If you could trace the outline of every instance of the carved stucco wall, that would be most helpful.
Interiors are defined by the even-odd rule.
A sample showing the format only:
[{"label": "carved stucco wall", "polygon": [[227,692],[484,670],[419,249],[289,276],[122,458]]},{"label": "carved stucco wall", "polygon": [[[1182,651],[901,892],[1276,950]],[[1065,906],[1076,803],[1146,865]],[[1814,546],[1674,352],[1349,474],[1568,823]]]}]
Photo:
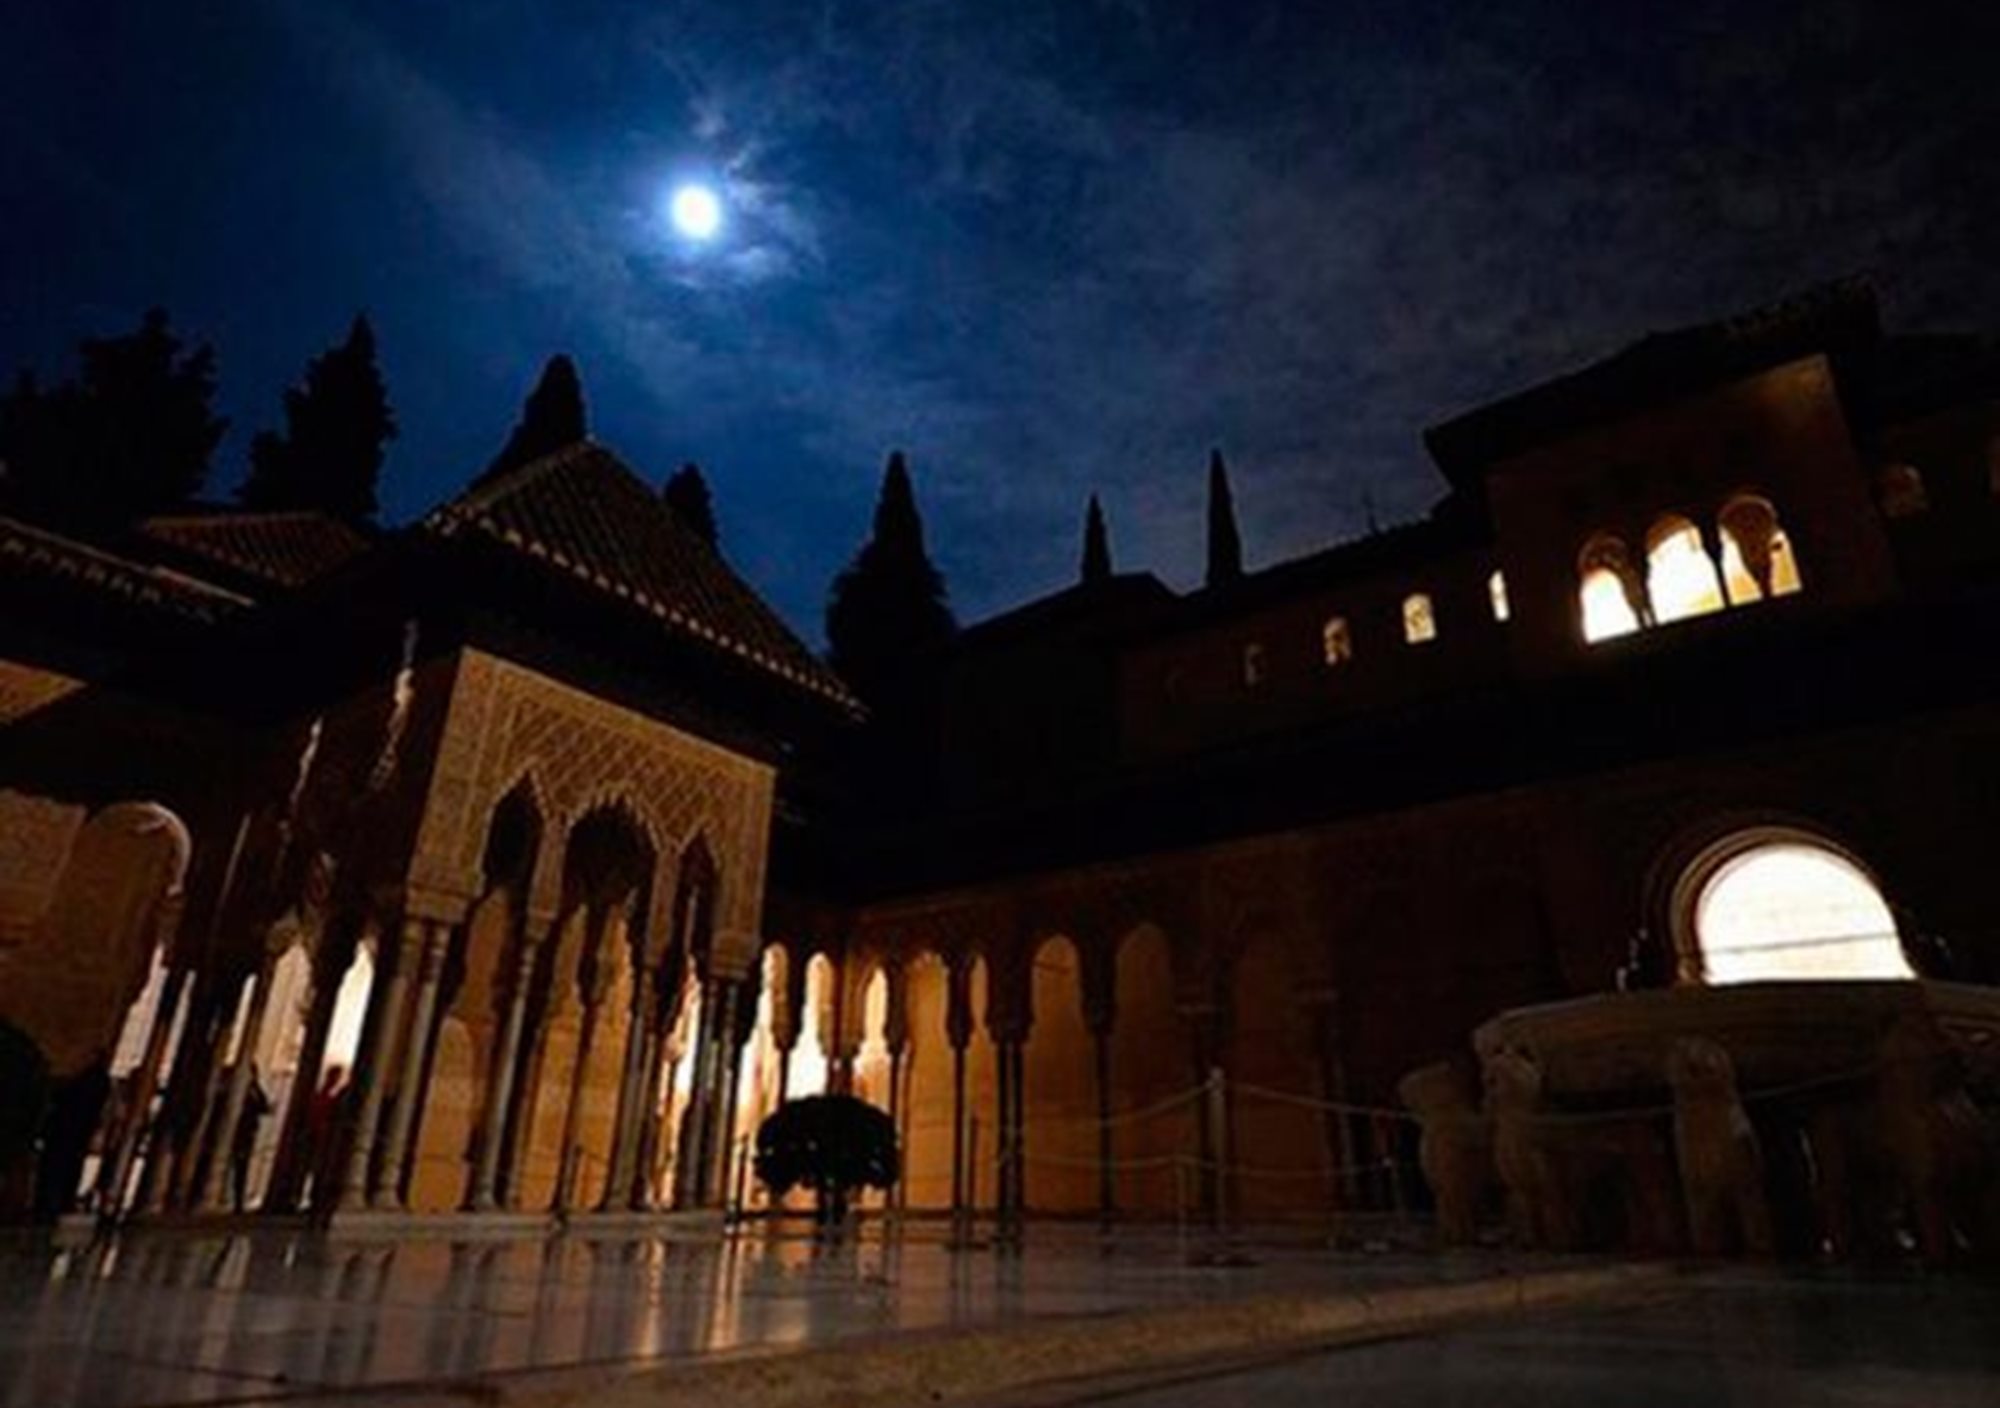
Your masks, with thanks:
[{"label": "carved stucco wall", "polygon": [[741,977],[757,959],[775,772],[770,766],[497,657],[470,650],[462,652],[409,875],[409,903],[451,919],[476,892],[489,821],[496,807],[517,784],[529,787],[545,824],[532,889],[532,905],[549,914],[559,902],[563,852],[571,827],[600,805],[619,806],[646,832],[657,862],[647,929],[650,944],[665,944],[680,854],[696,837],[704,837],[720,871],[712,965],[719,974]]}]

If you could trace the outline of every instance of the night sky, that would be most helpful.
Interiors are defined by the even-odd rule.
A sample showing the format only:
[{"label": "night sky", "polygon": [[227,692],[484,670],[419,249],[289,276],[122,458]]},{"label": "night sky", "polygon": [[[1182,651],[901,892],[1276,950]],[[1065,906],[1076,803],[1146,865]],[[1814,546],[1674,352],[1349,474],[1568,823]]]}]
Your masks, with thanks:
[{"label": "night sky", "polygon": [[[656,480],[690,457],[709,472],[730,557],[815,641],[827,582],[863,536],[886,450],[905,447],[960,617],[975,618],[1071,579],[1084,496],[1103,493],[1120,568],[1150,567],[1179,587],[1199,573],[1204,460],[1212,443],[1229,454],[1252,567],[1354,534],[1371,499],[1382,522],[1419,515],[1441,489],[1417,438],[1425,425],[1661,327],[1739,310],[1830,276],[1872,272],[1896,326],[2000,328],[2000,5],[1788,3],[1173,4],[1134,0],[966,0],[962,3],[540,0],[13,0],[0,36],[0,369],[65,370],[78,336],[128,329],[151,303],[218,347],[231,430],[213,493],[239,476],[251,431],[276,422],[280,389],[362,309],[374,319],[402,430],[384,477],[387,516],[404,520],[460,486],[496,450],[543,358],[560,349],[578,357],[597,435]],[[690,178],[715,183],[726,207],[720,238],[691,244],[665,218],[669,191]]]}]

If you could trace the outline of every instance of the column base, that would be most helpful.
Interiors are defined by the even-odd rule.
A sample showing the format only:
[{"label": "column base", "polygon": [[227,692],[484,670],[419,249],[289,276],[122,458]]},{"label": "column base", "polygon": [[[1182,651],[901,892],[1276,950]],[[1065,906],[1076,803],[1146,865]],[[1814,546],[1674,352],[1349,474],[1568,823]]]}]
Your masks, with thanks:
[{"label": "column base", "polygon": [[410,1238],[442,1239],[462,1241],[546,1238],[559,1230],[557,1219],[549,1213],[502,1210],[422,1213],[364,1208],[337,1210],[324,1226],[329,1241],[383,1241]]},{"label": "column base", "polygon": [[641,1236],[707,1241],[721,1238],[725,1230],[725,1214],[721,1208],[670,1211],[636,1210],[576,1211],[561,1215],[562,1230],[569,1235],[585,1238],[621,1238]]}]

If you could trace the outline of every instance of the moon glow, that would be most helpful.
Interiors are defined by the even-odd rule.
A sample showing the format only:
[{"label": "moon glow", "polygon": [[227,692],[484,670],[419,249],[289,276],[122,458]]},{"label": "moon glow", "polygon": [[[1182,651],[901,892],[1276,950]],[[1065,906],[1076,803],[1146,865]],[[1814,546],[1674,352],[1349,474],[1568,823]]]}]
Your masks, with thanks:
[{"label": "moon glow", "polygon": [[723,219],[722,204],[715,191],[708,186],[697,184],[685,184],[673,191],[669,207],[669,214],[675,229],[688,239],[705,242],[719,234]]}]

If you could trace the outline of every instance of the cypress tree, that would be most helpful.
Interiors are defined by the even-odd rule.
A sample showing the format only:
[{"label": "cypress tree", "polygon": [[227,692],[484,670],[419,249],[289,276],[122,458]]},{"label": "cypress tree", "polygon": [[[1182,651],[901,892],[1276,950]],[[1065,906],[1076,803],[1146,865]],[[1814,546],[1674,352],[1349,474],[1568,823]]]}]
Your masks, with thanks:
[{"label": "cypress tree", "polygon": [[302,383],[284,393],[286,432],[261,432],[251,443],[251,472],[237,494],[246,507],[270,510],[317,510],[355,523],[371,520],[378,510],[377,489],[388,440],[396,438],[397,426],[377,360],[375,336],[365,316],[356,316],[344,341],[309,362]]},{"label": "cypress tree", "polygon": [[1092,493],[1088,501],[1081,563],[1080,580],[1086,585],[1109,580],[1113,571],[1106,523],[1097,494]]},{"label": "cypress tree", "polygon": [[875,704],[887,696],[915,659],[951,639],[956,629],[942,576],[929,558],[905,458],[900,451],[890,455],[875,512],[872,535],[832,585],[825,625],[834,666],[865,700]]},{"label": "cypress tree", "polygon": [[685,464],[668,479],[662,492],[663,499],[681,522],[712,546],[719,545],[719,529],[714,515],[712,496],[699,467],[691,462]]},{"label": "cypress tree", "polygon": [[180,506],[198,494],[228,422],[211,411],[216,388],[216,355],[206,343],[186,351],[163,310],[153,309],[133,333],[81,342],[79,377],[45,390],[26,373],[0,405],[0,458],[7,466],[4,490],[10,508],[26,516],[86,534],[112,534],[142,518]]},{"label": "cypress tree", "polygon": [[1219,450],[1213,450],[1209,464],[1206,586],[1213,587],[1240,578],[1242,574],[1242,548],[1234,511],[1232,494],[1225,463]]},{"label": "cypress tree", "polygon": [[524,403],[521,415],[498,455],[475,482],[488,480],[587,438],[587,420],[580,380],[574,361],[564,353],[550,357]]}]

